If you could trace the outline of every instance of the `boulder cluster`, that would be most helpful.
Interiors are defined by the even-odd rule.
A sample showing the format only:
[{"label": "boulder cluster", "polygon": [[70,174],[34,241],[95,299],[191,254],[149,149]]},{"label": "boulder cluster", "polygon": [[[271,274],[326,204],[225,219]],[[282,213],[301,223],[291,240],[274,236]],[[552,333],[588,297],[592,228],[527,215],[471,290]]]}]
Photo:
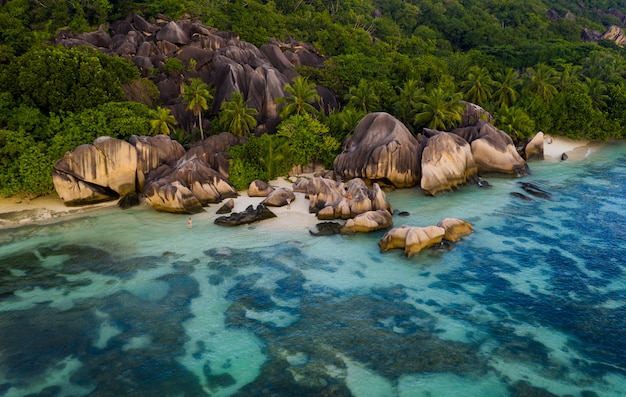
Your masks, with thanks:
[{"label": "boulder cluster", "polygon": [[91,144],[82,145],[69,152],[61,159],[56,162],[52,172],[53,182],[58,195],[67,206],[91,204],[123,198],[120,202],[139,202],[126,199],[142,193],[145,197],[147,203],[158,210],[176,213],[196,213],[202,211],[202,207],[210,203],[217,203],[228,197],[237,197],[237,192],[227,180],[228,148],[233,145],[242,143],[241,139],[229,133],[224,133],[207,138],[187,151],[177,142],[164,135],[150,136],[132,136],[128,142],[108,137],[100,137]]},{"label": "boulder cluster", "polygon": [[499,174],[513,176],[523,176],[528,174],[527,162],[519,155],[511,138],[504,132],[494,127],[491,123],[480,120],[469,126],[454,129],[450,132],[425,129],[423,134],[414,137],[404,124],[389,114],[380,112],[369,114],[362,119],[351,136],[344,142],[341,154],[334,160],[334,172],[344,179],[359,178],[398,188],[404,188],[419,185],[426,194],[431,195],[454,189],[458,186],[477,179],[479,175]]},{"label": "boulder cluster", "polygon": [[473,226],[469,223],[457,218],[446,218],[435,225],[425,227],[403,226],[392,229],[385,233],[378,243],[382,253],[395,248],[403,249],[405,256],[411,257],[424,249],[441,243],[444,239],[451,242],[456,242],[473,231]]},{"label": "boulder cluster", "polygon": [[[194,121],[193,115],[186,108],[180,98],[182,84],[191,78],[199,78],[216,89],[210,111],[216,115],[222,102],[229,99],[233,91],[241,92],[247,100],[248,106],[257,109],[257,132],[272,131],[278,123],[278,110],[276,99],[287,95],[284,88],[298,73],[293,69],[297,66],[321,67],[324,60],[317,50],[310,45],[293,40],[286,42],[274,40],[267,44],[257,47],[240,39],[236,34],[219,30],[203,24],[199,20],[189,18],[173,21],[163,17],[150,22],[135,13],[125,19],[100,27],[97,31],[77,34],[65,31],[57,35],[55,43],[69,47],[88,45],[110,55],[121,56],[132,60],[144,77],[155,83],[160,93],[159,103],[163,106],[169,108],[181,127],[188,129]],[[318,87],[318,92],[329,109],[337,106],[337,99],[325,87]],[[183,70],[174,71],[167,65],[173,59],[183,65]]]}]

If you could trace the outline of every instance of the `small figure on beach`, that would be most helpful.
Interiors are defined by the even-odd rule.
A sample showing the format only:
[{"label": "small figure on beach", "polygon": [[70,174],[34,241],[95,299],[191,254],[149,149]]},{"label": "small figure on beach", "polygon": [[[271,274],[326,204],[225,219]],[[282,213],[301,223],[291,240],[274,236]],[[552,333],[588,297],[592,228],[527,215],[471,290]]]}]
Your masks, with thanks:
[{"label": "small figure on beach", "polygon": [[289,198],[286,199],[287,205],[287,209],[289,210],[291,209],[290,205],[291,203],[291,199]]},{"label": "small figure on beach", "polygon": [[192,221],[191,217],[189,217],[187,223],[189,229],[192,229],[193,225],[192,226]]}]

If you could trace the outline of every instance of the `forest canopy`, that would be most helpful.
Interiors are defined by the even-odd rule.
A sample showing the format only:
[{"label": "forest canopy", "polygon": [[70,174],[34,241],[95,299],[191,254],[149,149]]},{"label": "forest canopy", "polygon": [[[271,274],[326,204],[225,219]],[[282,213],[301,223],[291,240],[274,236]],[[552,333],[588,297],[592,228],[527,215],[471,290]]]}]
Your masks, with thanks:
[{"label": "forest canopy", "polygon": [[[310,84],[328,87],[339,100],[339,110],[328,115],[311,111],[284,116],[274,138],[252,137],[246,147],[234,150],[234,169],[241,186],[251,176],[271,176],[288,168],[290,161],[310,159],[289,148],[289,134],[302,138],[315,158],[328,164],[361,117],[372,111],[390,112],[416,134],[423,128],[453,128],[459,100],[476,103],[495,116],[495,125],[520,142],[539,131],[576,138],[599,140],[626,137],[626,51],[612,39],[588,40],[589,32],[603,33],[612,26],[623,28],[626,21],[622,1],[506,0],[342,0],[326,1],[276,0],[272,1],[242,0],[67,1],[59,0],[0,0],[0,195],[43,194],[52,190],[50,171],[55,160],[77,145],[90,142],[98,135],[126,138],[133,134],[154,134],[166,131],[185,145],[200,136],[191,123],[178,122],[159,102],[159,90],[149,79],[141,78],[136,66],[126,58],[110,56],[94,49],[54,46],[50,40],[65,31],[77,33],[96,31],[135,12],[146,19],[194,17],[219,30],[235,32],[241,39],[260,47],[274,38],[285,41],[291,38],[313,45],[326,60],[322,68],[299,67],[297,71],[302,77],[302,96]],[[232,129],[239,134],[252,135],[254,113],[243,98],[237,97],[217,107],[221,113],[214,114],[200,106],[194,115],[211,119],[210,134]],[[181,71],[184,65],[168,62],[169,72]],[[209,86],[201,95],[213,95]]]}]

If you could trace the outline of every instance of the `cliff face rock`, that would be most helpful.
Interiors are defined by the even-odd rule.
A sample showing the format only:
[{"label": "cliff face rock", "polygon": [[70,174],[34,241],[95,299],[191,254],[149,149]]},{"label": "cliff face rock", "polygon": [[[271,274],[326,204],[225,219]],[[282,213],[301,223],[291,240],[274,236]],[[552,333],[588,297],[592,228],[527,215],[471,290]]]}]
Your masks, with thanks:
[{"label": "cliff face rock", "polygon": [[98,185],[87,183],[69,174],[53,169],[52,174],[53,184],[58,195],[66,206],[79,206],[104,202],[115,200],[119,198],[119,194],[111,190]]},{"label": "cliff face rock", "polygon": [[346,179],[360,178],[388,183],[398,188],[412,187],[419,183],[420,179],[419,168],[420,146],[417,140],[401,122],[389,114],[380,112],[368,114],[358,124],[352,136],[344,142],[342,152],[334,161],[334,169],[337,174]]},{"label": "cliff face rock", "polygon": [[161,179],[153,182],[147,185],[144,193],[148,204],[157,210],[166,212],[186,214],[192,214],[202,212],[203,208],[200,202],[191,191],[190,189],[178,182],[172,182],[165,179]]},{"label": "cliff face rock", "polygon": [[617,26],[613,25],[608,28],[608,30],[601,35],[600,39],[613,41],[616,44],[622,48],[626,42],[626,37],[622,28]]},{"label": "cliff face rock", "polygon": [[425,194],[432,195],[445,191],[449,191],[458,186],[477,178],[478,169],[473,157],[470,145],[465,140],[458,136],[450,133],[425,129],[424,133],[428,137],[423,140],[424,149],[422,153],[421,168],[421,187]]}]

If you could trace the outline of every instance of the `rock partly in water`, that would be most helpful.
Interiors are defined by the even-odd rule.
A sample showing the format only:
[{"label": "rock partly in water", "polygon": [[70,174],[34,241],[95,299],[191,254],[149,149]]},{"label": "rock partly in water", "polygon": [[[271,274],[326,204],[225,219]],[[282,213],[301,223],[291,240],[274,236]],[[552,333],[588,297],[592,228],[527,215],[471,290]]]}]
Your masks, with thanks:
[{"label": "rock partly in water", "polygon": [[377,210],[375,211],[369,211],[358,215],[351,219],[348,219],[345,224],[341,229],[341,233],[345,234],[354,233],[365,233],[377,230],[386,229],[393,226],[392,214],[386,210]]},{"label": "rock partly in water", "polygon": [[216,214],[224,214],[231,213],[234,208],[234,199],[230,198],[232,199],[227,200],[216,212]]},{"label": "rock partly in water", "polygon": [[309,230],[309,233],[314,236],[327,236],[331,235],[340,234],[341,232],[342,225],[337,222],[323,222],[316,224],[316,231]]},{"label": "rock partly in water", "polygon": [[540,131],[531,139],[527,143],[524,148],[524,155],[526,160],[534,160],[532,159],[540,160],[544,160],[544,133]]},{"label": "rock partly in water", "polygon": [[275,214],[262,204],[260,204],[255,208],[251,205],[243,212],[234,213],[228,216],[219,217],[215,219],[214,223],[218,225],[227,226],[235,226],[257,222],[259,221],[276,217]]},{"label": "rock partly in water", "polygon": [[421,187],[425,194],[433,196],[441,192],[450,191],[457,187],[477,178],[478,169],[474,160],[470,145],[460,136],[445,132],[425,129],[422,138],[423,149],[421,163]]},{"label": "rock partly in water", "polygon": [[443,238],[444,239],[451,242],[457,242],[462,238],[472,233],[474,229],[472,225],[468,222],[457,218],[445,218],[436,225],[445,230],[445,234]]},{"label": "rock partly in water", "polygon": [[382,253],[392,249],[397,248],[404,249],[404,256],[411,257],[424,249],[440,243],[445,235],[445,229],[437,226],[418,227],[410,226],[402,226],[389,230],[380,240],[378,244]]},{"label": "rock partly in water", "polygon": [[420,146],[417,140],[401,122],[389,114],[381,112],[379,113],[370,113],[361,120],[352,135],[344,142],[341,154],[336,157],[333,168],[337,174],[345,180],[360,178],[393,185],[398,188],[405,188],[417,185],[420,180],[419,168]]}]

